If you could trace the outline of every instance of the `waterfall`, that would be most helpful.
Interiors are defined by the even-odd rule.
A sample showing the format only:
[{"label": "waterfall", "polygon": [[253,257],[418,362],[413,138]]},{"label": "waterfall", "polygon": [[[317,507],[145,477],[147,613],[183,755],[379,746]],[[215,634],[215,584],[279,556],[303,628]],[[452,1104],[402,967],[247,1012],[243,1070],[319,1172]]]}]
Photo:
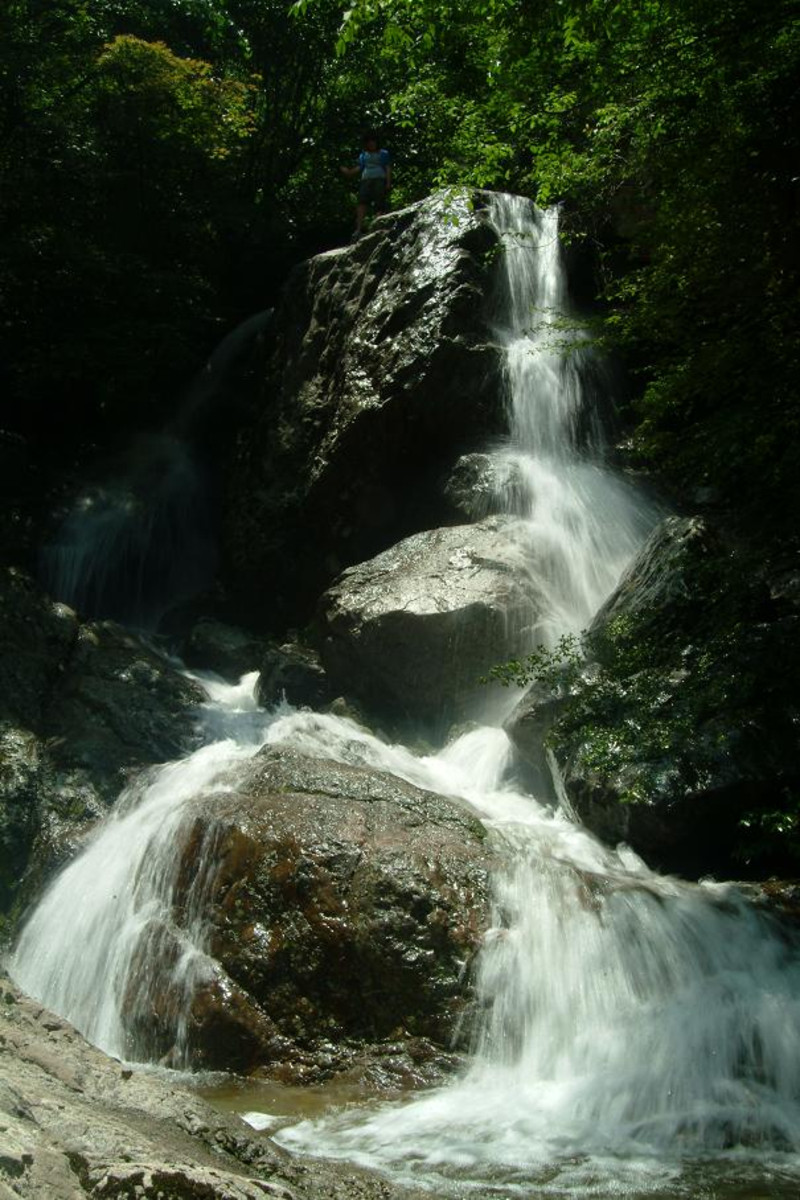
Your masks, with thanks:
[{"label": "waterfall", "polygon": [[[184,1061],[183,1002],[199,979],[214,972],[203,924],[203,887],[213,868],[213,843],[202,846],[190,903],[175,906],[178,860],[191,832],[190,798],[234,786],[236,766],[264,744],[287,744],[308,754],[372,766],[472,805],[488,826],[504,864],[494,883],[494,918],[479,959],[477,1017],[470,1065],[456,1082],[404,1102],[345,1111],[284,1127],[276,1137],[289,1148],[377,1167],[446,1195],[692,1196],[693,1163],[729,1159],[738,1179],[749,1154],[775,1172],[796,1170],[800,1139],[800,956],[784,934],[727,884],[689,884],[655,875],[628,849],[607,850],[563,814],[520,792],[513,781],[511,745],[501,728],[484,726],[427,757],[377,739],[344,718],[309,712],[258,712],[247,677],[237,688],[206,680],[206,745],[182,762],[159,767],[130,789],[78,858],[55,880],[23,931],[8,968],[23,988],[67,1017],[104,1050],[136,1060],[155,1054],[137,1018],[157,990],[173,998],[165,1039],[171,1063]],[[609,468],[600,423],[592,417],[592,387],[600,372],[591,345],[570,316],[554,211],[542,213],[518,198],[498,197],[490,216],[503,238],[503,292],[495,329],[506,351],[510,435],[494,452],[502,499],[548,602],[536,636],[545,643],[587,624],[654,522],[653,506]],[[148,961],[147,947],[170,942],[174,952]]]},{"label": "waterfall", "polygon": [[258,673],[252,673],[235,686],[196,677],[210,693],[203,717],[209,742],[184,760],[149,771],[123,792],[109,818],[93,831],[85,848],[53,882],[25,926],[7,968],[23,988],[71,1021],[90,1041],[115,1057],[134,1060],[152,1058],[153,1044],[147,1030],[147,1015],[155,1012],[154,997],[167,1004],[169,1028],[160,1032],[173,1065],[187,1065],[184,1027],[186,1006],[197,982],[214,974],[214,964],[206,952],[202,886],[214,868],[207,855],[212,846],[200,846],[184,919],[176,917],[175,902],[182,857],[194,827],[186,803],[221,787],[237,761],[248,758],[264,740],[271,718],[257,707],[254,691]]},{"label": "waterfall", "polygon": [[506,388],[510,427],[507,445],[495,452],[494,478],[500,480],[498,503],[519,520],[518,527],[529,569],[544,597],[544,610],[533,640],[550,645],[564,633],[584,630],[655,522],[655,507],[607,465],[605,432],[596,410],[608,398],[597,395],[596,382],[603,366],[570,307],[558,233],[558,209],[540,211],[518,196],[494,197],[491,217],[502,238],[502,281],[496,335],[505,352]]},{"label": "waterfall", "polygon": [[213,459],[224,436],[223,421],[230,423],[230,409],[248,388],[247,376],[272,315],[272,309],[252,315],[225,337],[187,390],[173,418],[159,431],[140,436],[116,459],[101,466],[97,480],[73,498],[41,556],[40,575],[48,592],[86,616],[109,617],[146,629],[157,630],[164,616],[210,586],[217,564]]},{"label": "waterfall", "polygon": [[[800,1151],[800,955],[776,926],[745,903],[733,885],[692,885],[655,875],[628,849],[607,850],[586,832],[505,783],[502,735],[488,731],[468,735],[437,757],[438,785],[472,802],[494,834],[506,863],[495,881],[495,917],[480,957],[477,1025],[471,1066],[457,1082],[402,1104],[345,1112],[285,1127],[277,1136],[286,1147],[390,1170],[403,1181],[437,1188],[437,1194],[548,1195],[696,1195],[691,1172],[694,1161],[731,1154],[738,1173],[747,1154]],[[545,644],[586,626],[654,522],[652,505],[608,468],[600,422],[592,419],[586,385],[597,373],[589,342],[570,318],[554,210],[542,213],[517,197],[497,197],[490,215],[504,242],[504,294],[496,329],[506,352],[510,438],[496,453],[503,505],[516,518],[530,566],[549,601],[536,638]]]},{"label": "waterfall", "polygon": [[217,559],[208,472],[189,443],[166,432],[140,437],[115,463],[103,471],[104,478],[84,490],[72,502],[53,539],[42,551],[40,574],[49,593],[86,616],[111,617],[144,629],[157,629],[166,612],[193,597],[211,582]]}]

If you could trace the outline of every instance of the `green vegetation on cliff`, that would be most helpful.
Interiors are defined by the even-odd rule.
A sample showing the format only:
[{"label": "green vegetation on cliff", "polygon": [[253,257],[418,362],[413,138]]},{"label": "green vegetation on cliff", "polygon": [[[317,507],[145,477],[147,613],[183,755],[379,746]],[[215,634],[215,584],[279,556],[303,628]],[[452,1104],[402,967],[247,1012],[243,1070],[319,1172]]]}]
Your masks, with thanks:
[{"label": "green vegetation on cliff", "polygon": [[[717,703],[719,689],[749,679],[746,665],[730,677],[712,665],[757,657],[762,666],[748,695],[762,690],[773,651],[755,652],[753,603],[796,569],[800,415],[796,397],[800,363],[798,193],[800,25],[794,0],[779,0],[757,9],[750,0],[472,0],[176,0],[168,5],[151,0],[10,0],[3,13],[0,43],[0,296],[0,377],[6,408],[0,435],[1,499],[22,545],[32,496],[47,490],[50,469],[31,476],[29,464],[109,445],[125,430],[159,422],[215,343],[237,320],[270,304],[290,266],[304,255],[347,240],[353,197],[336,168],[353,157],[364,124],[378,125],[396,158],[396,205],[448,185],[501,188],[564,204],[564,236],[583,270],[582,293],[602,317],[603,336],[625,363],[630,383],[623,413],[630,460],[664,480],[686,508],[702,507],[724,527],[728,540],[711,568],[722,603],[710,598],[708,624],[659,641],[630,624],[608,626],[605,673],[626,683],[615,744],[639,756],[648,739],[673,739]],[[786,800],[757,820],[793,829],[795,800]],[[684,680],[666,709],[659,698],[678,674]],[[786,599],[769,612],[778,622],[794,607]]]},{"label": "green vegetation on cliff", "polygon": [[706,486],[769,509],[768,520],[781,520],[797,478],[795,382],[798,371],[798,132],[793,117],[800,74],[800,27],[792,0],[779,0],[757,13],[750,1],[560,0],[533,6],[513,0],[299,0],[217,0],[174,4],[16,0],[6,8],[0,52],[0,215],[5,231],[0,277],[4,302],[3,359],[13,427],[69,430],[163,403],[234,319],[268,303],[293,258],[347,237],[351,198],[335,167],[355,151],[364,122],[380,124],[397,158],[398,203],[451,183],[503,188],[566,204],[568,236],[591,249],[608,328],[635,373],[634,446],[642,460],[686,486]]}]

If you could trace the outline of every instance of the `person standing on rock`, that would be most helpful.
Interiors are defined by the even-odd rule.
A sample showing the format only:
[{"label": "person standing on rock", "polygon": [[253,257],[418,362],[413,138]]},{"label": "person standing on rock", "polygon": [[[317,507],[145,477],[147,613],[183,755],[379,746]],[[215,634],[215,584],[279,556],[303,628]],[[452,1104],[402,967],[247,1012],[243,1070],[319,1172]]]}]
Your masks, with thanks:
[{"label": "person standing on rock", "polygon": [[391,157],[388,150],[380,148],[378,136],[373,130],[364,135],[363,148],[354,166],[340,166],[341,173],[348,177],[360,176],[358,199],[356,211],[356,226],[351,240],[356,241],[361,235],[365,218],[370,205],[374,206],[375,214],[380,215],[386,211],[386,200],[392,184],[392,174]]}]

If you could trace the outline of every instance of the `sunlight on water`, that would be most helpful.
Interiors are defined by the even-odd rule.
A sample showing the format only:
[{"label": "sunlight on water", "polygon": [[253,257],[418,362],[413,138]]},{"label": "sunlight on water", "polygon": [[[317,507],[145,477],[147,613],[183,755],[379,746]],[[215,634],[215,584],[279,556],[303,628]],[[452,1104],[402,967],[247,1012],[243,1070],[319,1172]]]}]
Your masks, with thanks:
[{"label": "sunlight on water", "polygon": [[[213,838],[194,849],[196,877],[179,923],[173,902],[180,859],[191,832],[190,800],[235,787],[239,769],[263,746],[285,745],[310,755],[380,770],[465,803],[485,821],[499,853],[492,922],[479,957],[477,996],[480,1015],[468,1070],[448,1086],[391,1104],[356,1105],[357,1094],[332,1088],[304,1098],[271,1084],[219,1098],[292,1150],[360,1163],[430,1188],[437,1195],[665,1198],[796,1196],[800,1184],[800,955],[788,935],[747,904],[731,884],[693,885],[655,875],[628,848],[608,849],[566,818],[521,791],[510,743],[502,728],[476,727],[436,753],[421,755],[378,738],[346,718],[281,707],[266,713],[255,704],[253,673],[234,686],[204,675],[208,702],[198,716],[207,744],[183,761],[155,768],[130,787],[78,856],[53,882],[23,930],[8,969],[24,989],[72,1021],[92,1042],[121,1057],[149,1059],[153,1050],[132,1031],[144,1025],[154,986],[173,995],[173,1063],[181,1065],[182,1023],[196,981],[220,969],[209,955],[203,892],[213,872]],[[579,329],[559,323],[568,308],[554,212],[538,213],[526,201],[500,196],[491,217],[504,236],[505,306],[496,334],[506,348],[510,438],[496,453],[499,497],[515,521],[522,558],[547,601],[535,636],[548,643],[587,624],[656,520],[655,508],[608,469],[598,421],[591,419],[591,351]]]}]

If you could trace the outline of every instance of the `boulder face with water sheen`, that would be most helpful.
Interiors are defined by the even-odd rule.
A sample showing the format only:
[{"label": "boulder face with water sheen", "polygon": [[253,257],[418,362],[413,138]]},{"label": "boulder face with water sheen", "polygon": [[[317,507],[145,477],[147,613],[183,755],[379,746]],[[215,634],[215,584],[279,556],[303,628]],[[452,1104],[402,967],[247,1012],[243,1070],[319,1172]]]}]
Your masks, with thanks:
[{"label": "boulder face with water sheen", "polygon": [[21,890],[40,886],[43,879],[73,852],[82,835],[104,813],[132,772],[144,766],[177,757],[195,745],[197,705],[205,698],[200,688],[137,635],[111,622],[81,622],[73,610],[48,598],[24,572],[12,568],[0,573],[0,879],[0,912],[10,907]]},{"label": "boulder face with water sheen", "polygon": [[409,533],[445,522],[447,506],[440,493],[442,463],[485,443],[487,436],[503,431],[501,352],[493,341],[486,314],[498,237],[482,216],[480,195],[471,202],[441,195],[383,218],[357,244],[320,255],[300,265],[290,278],[270,332],[272,349],[259,407],[243,425],[229,468],[223,546],[240,605],[254,618],[267,623],[271,616],[294,622],[341,568],[375,554]]},{"label": "boulder face with water sheen", "polygon": [[[371,768],[316,759],[283,747],[261,750],[232,790],[197,802],[193,829],[186,844],[175,903],[178,910],[203,864],[197,862],[203,848],[213,844],[213,865],[205,909],[211,928],[210,949],[221,974],[199,986],[191,1006],[188,1037],[195,1065],[244,1070],[262,1067],[289,1080],[310,1081],[347,1065],[357,1046],[416,1038],[448,1050],[469,995],[467,966],[490,920],[487,876],[490,858],[484,828],[466,807]],[[170,998],[155,996],[149,1019],[167,1004]]]},{"label": "boulder face with water sheen", "polygon": [[[800,634],[800,603],[783,598],[777,604],[753,582],[751,611],[743,613],[742,624],[747,633],[716,653],[708,669],[708,703],[695,707],[690,737],[683,732],[654,753],[652,742],[642,738],[642,753],[626,753],[599,767],[579,728],[567,737],[557,735],[562,701],[535,685],[510,717],[506,728],[520,753],[538,769],[545,765],[541,739],[555,727],[554,752],[568,800],[579,818],[606,843],[629,843],[651,866],[693,878],[709,874],[730,877],[753,871],[742,855],[743,823],[770,798],[798,792],[796,704],[775,683],[797,659]],[[709,644],[708,623],[715,601],[716,574],[726,552],[718,533],[699,517],[668,517],[656,528],[596,616],[591,629],[601,634],[608,623],[620,618],[635,620],[641,642],[665,640],[690,653],[693,644]],[[615,701],[624,706],[626,679],[617,679],[600,695],[595,712],[585,707],[586,723],[613,729]],[[672,668],[659,675],[660,701],[667,725],[687,683],[686,670]],[[792,871],[795,863],[775,858],[773,870]]]},{"label": "boulder face with water sheen", "polygon": [[527,564],[522,543],[515,540],[516,523],[503,518],[489,518],[473,525],[444,528],[416,534],[369,561],[350,568],[321,598],[322,659],[334,689],[352,694],[370,711],[382,716],[438,723],[465,717],[486,698],[480,678],[496,664],[513,656],[527,645],[540,598]]}]

